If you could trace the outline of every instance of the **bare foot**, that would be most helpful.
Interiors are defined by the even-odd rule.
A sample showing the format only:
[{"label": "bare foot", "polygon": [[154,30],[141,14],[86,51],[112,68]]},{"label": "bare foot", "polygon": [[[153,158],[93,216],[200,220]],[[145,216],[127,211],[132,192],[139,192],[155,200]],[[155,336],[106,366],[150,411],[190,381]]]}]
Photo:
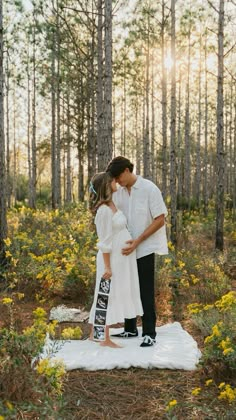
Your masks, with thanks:
[{"label": "bare foot", "polygon": [[110,340],[106,340],[101,342],[100,341],[100,346],[104,346],[105,347],[107,346],[113,348],[121,348],[123,347],[119,345]]}]

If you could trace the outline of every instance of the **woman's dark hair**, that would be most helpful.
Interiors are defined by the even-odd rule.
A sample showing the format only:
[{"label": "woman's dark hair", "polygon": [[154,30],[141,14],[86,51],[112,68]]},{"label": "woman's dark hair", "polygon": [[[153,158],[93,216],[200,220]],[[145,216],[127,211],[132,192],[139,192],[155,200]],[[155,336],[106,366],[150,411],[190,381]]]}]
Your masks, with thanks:
[{"label": "woman's dark hair", "polygon": [[113,180],[113,179],[112,175],[108,172],[101,172],[94,175],[90,183],[89,194],[89,208],[94,215],[101,204],[108,204],[112,199],[112,189],[111,184]]},{"label": "woman's dark hair", "polygon": [[124,172],[127,167],[132,174],[134,166],[130,161],[130,160],[122,156],[117,156],[119,157],[116,157],[110,161],[106,169],[106,172],[108,172],[115,178],[119,176],[120,174]]}]

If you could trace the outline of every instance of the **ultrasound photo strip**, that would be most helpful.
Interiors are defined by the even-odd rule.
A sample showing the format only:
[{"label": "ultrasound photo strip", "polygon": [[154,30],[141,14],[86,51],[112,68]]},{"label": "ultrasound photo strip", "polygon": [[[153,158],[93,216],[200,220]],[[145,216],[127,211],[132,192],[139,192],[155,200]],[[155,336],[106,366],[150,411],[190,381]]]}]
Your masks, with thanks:
[{"label": "ultrasound photo strip", "polygon": [[100,283],[99,288],[99,292],[97,298],[95,313],[93,331],[93,336],[94,340],[103,341],[105,340],[105,333],[106,319],[110,289],[110,280],[107,280],[103,278],[102,277]]}]

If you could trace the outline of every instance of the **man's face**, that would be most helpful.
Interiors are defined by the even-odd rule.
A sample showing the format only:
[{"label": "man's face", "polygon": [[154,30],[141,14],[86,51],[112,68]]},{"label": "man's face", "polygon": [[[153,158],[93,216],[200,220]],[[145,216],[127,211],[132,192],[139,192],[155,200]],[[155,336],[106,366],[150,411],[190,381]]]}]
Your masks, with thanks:
[{"label": "man's face", "polygon": [[120,186],[125,187],[129,184],[131,174],[128,168],[126,168],[119,176],[115,178],[116,181]]}]

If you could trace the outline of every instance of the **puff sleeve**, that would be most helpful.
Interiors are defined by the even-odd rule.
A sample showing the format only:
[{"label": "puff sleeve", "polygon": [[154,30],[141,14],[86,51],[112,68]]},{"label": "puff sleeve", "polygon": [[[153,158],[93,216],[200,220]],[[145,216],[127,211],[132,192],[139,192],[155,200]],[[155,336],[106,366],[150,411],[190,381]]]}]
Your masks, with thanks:
[{"label": "puff sleeve", "polygon": [[103,205],[99,207],[95,220],[96,228],[98,237],[98,241],[97,245],[98,249],[102,251],[104,253],[110,253],[112,249],[112,216],[113,214],[111,210],[108,206],[104,205]]}]

